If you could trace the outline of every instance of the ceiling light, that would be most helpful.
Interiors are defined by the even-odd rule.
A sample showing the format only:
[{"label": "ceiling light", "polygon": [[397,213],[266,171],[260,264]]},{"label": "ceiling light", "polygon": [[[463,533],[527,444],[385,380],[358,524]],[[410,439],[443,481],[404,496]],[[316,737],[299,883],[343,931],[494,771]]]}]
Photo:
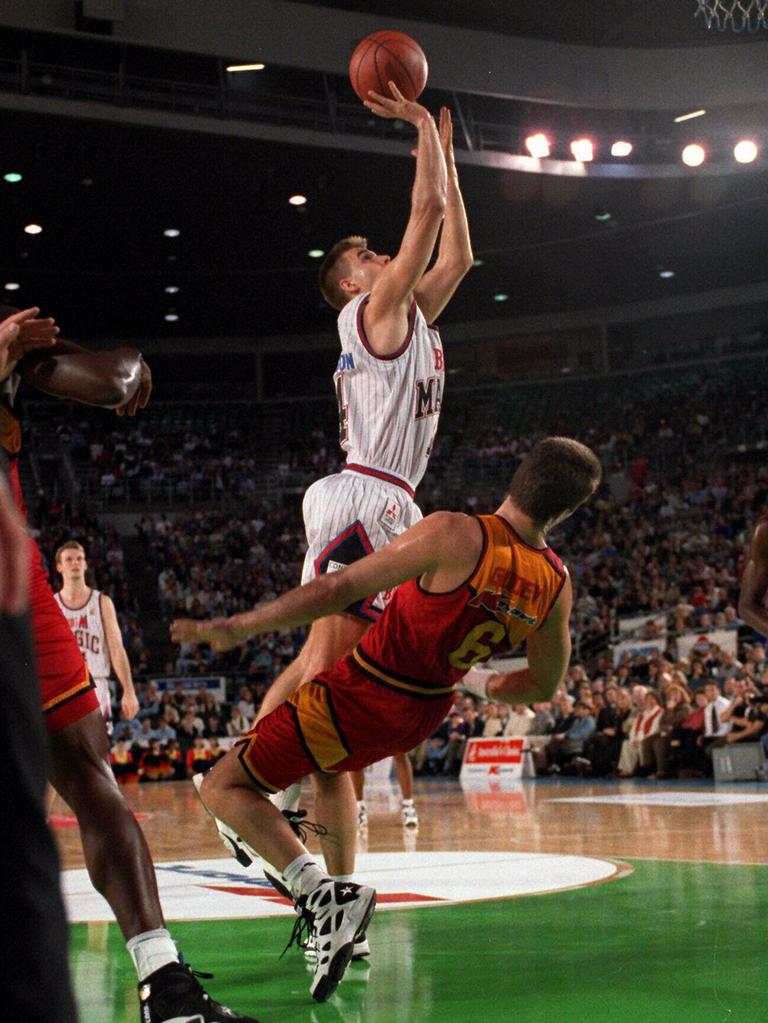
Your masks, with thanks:
[{"label": "ceiling light", "polygon": [[317,248],[313,248],[308,251],[307,255],[311,258],[316,259],[320,258],[325,255],[324,250]]},{"label": "ceiling light", "polygon": [[587,138],[582,138],[571,141],[570,150],[575,160],[579,162],[591,162],[594,158],[594,148],[591,140]]},{"label": "ceiling light", "polygon": [[226,72],[256,71],[262,70],[266,67],[264,63],[250,63],[252,64],[230,65],[226,67]]},{"label": "ceiling light", "polygon": [[307,197],[301,194],[295,194],[290,196],[288,200],[289,204],[296,207],[302,206],[307,203]]},{"label": "ceiling light", "polygon": [[176,294],[179,290],[178,286],[173,285],[169,285],[164,288],[165,294]]},{"label": "ceiling light", "polygon": [[699,144],[688,144],[683,150],[681,156],[683,162],[687,165],[693,167],[700,166],[706,158],[706,153],[703,147]]},{"label": "ceiling light", "polygon": [[737,162],[744,164],[753,162],[756,158],[759,151],[757,145],[751,140],[740,140],[734,148],[733,155]]},{"label": "ceiling light", "polygon": [[22,174],[15,172],[9,172],[3,175],[3,180],[8,183],[19,183],[22,179]]},{"label": "ceiling light", "polygon": [[599,211],[595,213],[595,219],[600,222],[604,222],[612,220],[612,214],[607,211]]},{"label": "ceiling light", "polygon": [[24,228],[24,232],[31,235],[37,235],[42,233],[43,229],[41,225],[32,223],[25,226]]},{"label": "ceiling light", "polygon": [[667,269],[668,270],[661,270],[659,273],[659,277],[663,279],[669,279],[675,276],[675,272]]},{"label": "ceiling light", "polygon": [[494,295],[494,301],[499,302],[504,302],[508,300],[509,296],[505,293],[498,293]]},{"label": "ceiling light", "polygon": [[178,314],[174,313],[167,313],[164,317],[165,322],[176,322],[179,318]]},{"label": "ceiling light", "polygon": [[611,155],[615,157],[625,157],[630,155],[634,149],[630,142],[622,140],[616,140],[611,147]]},{"label": "ceiling light", "polygon": [[685,121],[705,115],[707,110],[703,109],[699,109],[688,113],[680,115],[674,118],[674,123],[681,123]]},{"label": "ceiling light", "polygon": [[168,228],[163,231],[163,234],[165,237],[172,238],[178,237],[180,234],[180,230],[176,228]]},{"label": "ceiling light", "polygon": [[20,284],[17,282],[8,282],[4,284],[4,290],[9,291],[16,291],[20,289]]},{"label": "ceiling light", "polygon": [[547,158],[550,153],[550,144],[548,138],[542,133],[538,133],[530,136],[525,139],[525,145],[531,157],[540,159]]},{"label": "ceiling light", "polygon": [[474,258],[473,261],[472,266],[474,267],[478,267],[484,265],[484,260],[483,260],[479,258]]}]

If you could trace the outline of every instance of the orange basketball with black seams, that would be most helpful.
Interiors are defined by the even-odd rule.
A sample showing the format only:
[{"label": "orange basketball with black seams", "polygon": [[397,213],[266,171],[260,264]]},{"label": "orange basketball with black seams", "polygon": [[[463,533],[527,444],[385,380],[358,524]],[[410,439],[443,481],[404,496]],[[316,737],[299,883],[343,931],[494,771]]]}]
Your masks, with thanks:
[{"label": "orange basketball with black seams", "polygon": [[368,94],[371,90],[387,97],[391,95],[388,83],[392,80],[405,98],[411,100],[417,99],[426,85],[428,70],[427,59],[422,49],[416,41],[404,33],[394,30],[382,30],[366,37],[356,47],[350,60],[349,73],[351,84],[358,97],[363,101],[369,100]]}]

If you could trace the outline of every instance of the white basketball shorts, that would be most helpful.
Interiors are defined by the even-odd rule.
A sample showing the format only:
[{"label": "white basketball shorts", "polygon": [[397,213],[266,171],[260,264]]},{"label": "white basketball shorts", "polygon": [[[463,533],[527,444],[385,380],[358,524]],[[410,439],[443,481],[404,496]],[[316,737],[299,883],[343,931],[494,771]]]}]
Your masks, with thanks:
[{"label": "white basketball shorts", "polygon": [[[385,546],[409,527],[422,519],[422,514],[409,492],[397,483],[349,470],[344,470],[338,474],[320,479],[307,489],[303,503],[303,515],[308,547],[302,573],[302,584],[321,574],[336,571]],[[368,621],[376,621],[386,606],[388,594],[381,593],[346,608],[347,612]]]}]

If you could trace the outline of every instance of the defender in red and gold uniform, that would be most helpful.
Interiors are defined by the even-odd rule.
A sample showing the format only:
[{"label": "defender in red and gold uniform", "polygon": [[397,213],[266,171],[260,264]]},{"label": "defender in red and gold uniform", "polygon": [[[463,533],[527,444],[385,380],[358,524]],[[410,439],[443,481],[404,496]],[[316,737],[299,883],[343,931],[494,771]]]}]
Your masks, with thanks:
[{"label": "defender in red and gold uniform", "polygon": [[254,610],[215,622],[174,621],[171,636],[177,641],[209,641],[218,649],[228,649],[252,634],[292,627],[337,611],[369,594],[399,586],[380,620],[364,636],[353,653],[305,684],[287,701],[268,714],[204,778],[198,790],[208,810],[290,881],[309,856],[283,816],[265,796],[313,771],[335,772],[363,767],[393,753],[411,749],[431,733],[452,704],[454,686],[475,664],[526,642],[527,669],[492,676],[486,687],[491,698],[514,704],[548,700],[562,680],[570,655],[569,619],[573,593],[566,569],[545,543],[547,531],[566,518],[594,492],[601,478],[600,462],[589,448],[569,438],[547,438],[535,446],[515,472],[508,496],[493,516],[474,517],[440,511],[412,527],[388,546],[341,571],[325,575]]}]

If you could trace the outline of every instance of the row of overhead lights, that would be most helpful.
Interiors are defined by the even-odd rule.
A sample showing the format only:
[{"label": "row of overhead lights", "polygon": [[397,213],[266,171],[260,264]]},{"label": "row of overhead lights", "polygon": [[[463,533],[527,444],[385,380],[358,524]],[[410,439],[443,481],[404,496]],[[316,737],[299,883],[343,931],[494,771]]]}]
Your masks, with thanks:
[{"label": "row of overhead lights", "polygon": [[[307,205],[308,200],[305,195],[297,193],[290,196],[287,201],[293,208],[301,208]],[[6,183],[15,184],[23,180],[22,174],[12,171],[4,174],[3,179]],[[29,235],[38,235],[43,233],[42,225],[31,223],[24,226],[23,231]],[[162,232],[164,237],[171,239],[180,238],[181,230],[175,227],[167,227]],[[170,308],[163,317],[165,321],[171,323],[179,321],[179,317],[174,308]],[[313,259],[320,259],[325,255],[325,251],[319,248],[313,248],[308,251],[307,256]],[[21,286],[19,282],[9,281],[3,285],[3,290],[10,292],[18,291]],[[177,285],[167,285],[164,289],[165,294],[172,295],[178,294],[180,289]]]},{"label": "row of overhead lights", "polygon": [[[594,161],[596,152],[596,146],[592,139],[584,136],[571,141],[569,149],[575,161],[584,163]],[[539,159],[549,158],[551,151],[551,140],[543,133],[537,133],[525,138],[525,146],[530,156]],[[733,157],[738,163],[747,164],[754,162],[759,154],[759,148],[752,139],[742,139],[733,147]],[[685,146],[681,151],[680,157],[683,163],[691,167],[700,166],[707,159],[707,152],[704,146],[698,143],[692,143]],[[633,150],[632,142],[624,140],[616,140],[611,144],[610,153],[612,157],[621,158],[629,156]]]}]

